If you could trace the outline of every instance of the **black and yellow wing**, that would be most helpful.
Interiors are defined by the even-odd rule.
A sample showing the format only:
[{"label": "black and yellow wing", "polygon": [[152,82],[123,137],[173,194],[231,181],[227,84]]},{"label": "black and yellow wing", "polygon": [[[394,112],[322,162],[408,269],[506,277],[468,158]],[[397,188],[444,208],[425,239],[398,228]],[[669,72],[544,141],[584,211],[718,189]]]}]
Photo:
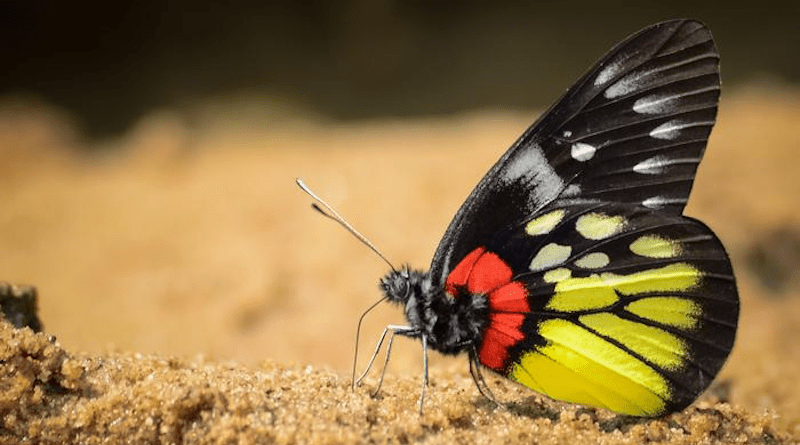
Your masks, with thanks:
[{"label": "black and yellow wing", "polygon": [[[501,256],[515,272],[510,281],[523,284],[526,309],[494,312],[478,356],[483,362],[500,364],[491,354],[501,352],[503,364],[493,370],[556,399],[602,407],[630,415],[653,416],[678,410],[690,404],[712,381],[729,354],[734,341],[738,317],[738,297],[729,260],[718,238],[704,224],[689,218],[658,213],[641,206],[606,204],[554,207],[527,222],[516,236],[509,238],[509,246],[527,246],[528,256]],[[498,352],[496,338],[504,336],[503,330],[516,329],[523,337]],[[489,307],[509,296],[500,289],[489,297]]]},{"label": "black and yellow wing", "polygon": [[586,74],[505,153],[474,190],[451,223],[434,256],[430,273],[433,284],[444,287],[449,295],[486,295],[488,318],[478,349],[478,360],[486,367],[556,399],[603,407],[630,415],[657,416],[686,407],[710,384],[730,353],[736,333],[739,303],[730,261],[720,241],[705,224],[681,215],[716,116],[719,93],[719,59],[708,29],[694,20],[676,20],[650,26],[617,45]]}]

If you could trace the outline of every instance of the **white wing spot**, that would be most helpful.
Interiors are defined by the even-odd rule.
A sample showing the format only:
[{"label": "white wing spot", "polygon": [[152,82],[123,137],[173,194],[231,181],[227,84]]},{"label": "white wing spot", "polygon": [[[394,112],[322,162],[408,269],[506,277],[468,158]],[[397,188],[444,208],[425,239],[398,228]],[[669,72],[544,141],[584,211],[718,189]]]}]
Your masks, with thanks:
[{"label": "white wing spot", "polygon": [[640,114],[658,114],[670,112],[677,108],[678,104],[677,100],[681,96],[672,96],[660,97],[657,95],[651,95],[637,100],[633,106],[633,111]]},{"label": "white wing spot", "polygon": [[665,169],[670,163],[669,159],[664,156],[656,156],[645,160],[637,164],[633,167],[633,171],[640,174],[659,174],[663,173]]},{"label": "white wing spot", "polygon": [[559,245],[555,243],[550,243],[541,248],[531,262],[529,267],[531,271],[538,271],[553,268],[553,267],[564,263],[569,257],[572,251],[572,247]]},{"label": "white wing spot", "polygon": [[654,129],[649,134],[650,137],[658,139],[664,139],[669,140],[674,139],[679,136],[681,130],[693,125],[684,123],[678,120],[671,120],[660,125]]},{"label": "white wing spot", "polygon": [[682,205],[686,203],[686,199],[676,198],[668,198],[661,196],[657,196],[645,199],[642,203],[642,205],[649,208],[658,209],[662,208],[666,205],[673,204],[680,204]]},{"label": "white wing spot", "polygon": [[695,158],[686,158],[670,159],[664,156],[659,155],[645,160],[637,164],[633,167],[633,171],[640,174],[660,174],[665,172],[667,166],[678,164],[698,164],[701,159]]},{"label": "white wing spot", "polygon": [[671,95],[662,95],[654,94],[638,99],[633,106],[633,111],[642,114],[658,114],[672,112],[682,105],[682,100],[692,96],[697,95],[711,91],[715,91],[719,89],[717,86],[712,86],[689,91],[687,91]]},{"label": "white wing spot", "polygon": [[570,131],[568,130],[563,132],[563,136],[564,138],[568,138],[572,136],[573,133]]},{"label": "white wing spot", "polygon": [[574,159],[578,161],[583,162],[587,161],[593,158],[597,150],[594,146],[584,143],[579,142],[572,145],[571,150],[571,155]]},{"label": "white wing spot", "polygon": [[662,72],[701,60],[708,57],[706,54],[701,54],[691,58],[680,60],[674,63],[663,65],[655,68],[649,71],[637,72],[633,72],[622,78],[605,90],[604,96],[609,99],[628,94],[638,89],[642,89],[650,83],[657,80],[662,76]]},{"label": "white wing spot", "polygon": [[656,209],[661,208],[666,204],[667,199],[659,195],[654,197],[648,198],[642,202],[643,206]]},{"label": "white wing spot", "polygon": [[607,88],[603,95],[610,100],[617,97],[626,95],[636,90],[652,76],[652,72],[645,72],[643,73],[632,73],[622,78],[608,88]]},{"label": "white wing spot", "polygon": [[508,160],[503,171],[503,182],[510,183],[520,181],[529,184],[532,191],[532,198],[535,204],[539,205],[554,199],[564,187],[564,183],[547,160],[540,146],[535,145],[518,152]]},{"label": "white wing spot", "polygon": [[619,61],[608,63],[598,75],[594,81],[594,85],[597,86],[604,84],[613,78],[619,71],[622,65],[623,64]]},{"label": "white wing spot", "polygon": [[581,191],[581,189],[579,185],[575,184],[570,184],[570,185],[566,187],[560,196],[563,197],[572,197],[580,195]]}]

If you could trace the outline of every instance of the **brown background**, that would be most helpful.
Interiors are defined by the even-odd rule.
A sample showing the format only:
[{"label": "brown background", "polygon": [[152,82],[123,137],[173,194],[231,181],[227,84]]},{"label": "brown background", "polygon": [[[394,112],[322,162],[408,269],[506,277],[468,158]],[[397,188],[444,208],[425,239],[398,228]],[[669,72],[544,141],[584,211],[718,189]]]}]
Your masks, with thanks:
[{"label": "brown background", "polygon": [[[0,114],[3,210],[0,214],[0,269],[8,282],[36,284],[40,292],[40,313],[48,333],[55,334],[66,349],[92,354],[125,351],[255,365],[266,359],[334,368],[344,380],[351,366],[355,323],[362,310],[379,296],[375,282],[387,267],[338,227],[313,212],[292,180],[300,175],[378,244],[393,261],[425,267],[451,215],[487,168],[536,113],[472,113],[445,118],[341,124],[271,112],[271,125],[256,125],[239,118],[252,110],[245,105],[214,104],[203,110],[204,125],[189,128],[176,113],[153,113],[102,152],[86,155],[62,113],[46,106],[26,106],[6,102]],[[734,352],[719,378],[730,383],[732,402],[755,413],[774,412],[776,426],[797,436],[800,425],[799,345],[795,340],[800,330],[798,274],[798,199],[800,187],[796,155],[800,138],[795,130],[800,111],[799,91],[754,88],[727,93],[686,214],[700,218],[714,228],[731,252],[743,302],[740,329]],[[416,380],[421,370],[419,344],[399,341],[389,373]],[[362,354],[368,350],[384,324],[403,322],[398,309],[387,307],[367,318]],[[466,376],[467,361],[433,356],[432,366]]]}]

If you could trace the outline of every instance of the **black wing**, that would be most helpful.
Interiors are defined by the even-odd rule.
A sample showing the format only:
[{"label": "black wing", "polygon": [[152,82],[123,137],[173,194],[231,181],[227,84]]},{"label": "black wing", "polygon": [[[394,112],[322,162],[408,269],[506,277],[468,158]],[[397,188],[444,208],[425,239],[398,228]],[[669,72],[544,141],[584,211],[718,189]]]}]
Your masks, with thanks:
[{"label": "black wing", "polygon": [[433,258],[430,273],[435,283],[443,283],[457,262],[478,246],[500,249],[510,229],[540,212],[546,205],[555,201],[631,203],[677,215],[682,212],[716,115],[719,92],[719,58],[710,33],[701,23],[691,20],[673,20],[650,26],[621,42],[607,54],[514,143],[478,184],[451,222]]}]

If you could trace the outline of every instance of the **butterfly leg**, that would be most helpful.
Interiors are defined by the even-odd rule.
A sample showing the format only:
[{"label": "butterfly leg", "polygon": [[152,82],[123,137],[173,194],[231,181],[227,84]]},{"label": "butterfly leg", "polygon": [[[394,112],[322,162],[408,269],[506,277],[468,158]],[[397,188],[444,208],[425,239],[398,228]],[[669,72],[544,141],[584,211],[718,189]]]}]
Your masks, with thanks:
[{"label": "butterfly leg", "polygon": [[480,371],[480,367],[476,351],[473,344],[469,354],[470,373],[480,393],[485,397],[497,405],[501,405],[501,403],[496,399],[482,375]]},{"label": "butterfly leg", "polygon": [[387,365],[388,363],[395,334],[410,336],[415,336],[418,331],[410,326],[387,325],[384,330],[376,346],[375,350],[367,364],[366,368],[358,378],[354,380],[352,387],[359,386],[372,367],[388,334],[389,338],[387,346],[386,357],[384,361],[384,365],[378,386],[372,394],[373,398],[377,394],[383,382]]},{"label": "butterfly leg", "polygon": [[397,331],[392,331],[392,335],[390,336],[387,344],[387,348],[383,367],[378,384],[375,389],[371,395],[372,397],[376,397],[384,381],[386,369],[387,369],[392,347]]},{"label": "butterfly leg", "polygon": [[428,349],[427,338],[425,335],[421,335],[421,339],[423,352],[423,380],[420,398],[419,401],[419,414],[422,415],[423,411],[424,399],[426,394],[426,390],[428,385]]},{"label": "butterfly leg", "polygon": [[[359,377],[353,379],[352,386],[354,390],[356,386],[360,386],[362,381],[370,370],[382,346],[387,334],[389,331],[388,325],[384,330],[375,348],[375,350],[368,362],[368,363],[365,369]],[[355,368],[355,362],[354,365]]]}]

